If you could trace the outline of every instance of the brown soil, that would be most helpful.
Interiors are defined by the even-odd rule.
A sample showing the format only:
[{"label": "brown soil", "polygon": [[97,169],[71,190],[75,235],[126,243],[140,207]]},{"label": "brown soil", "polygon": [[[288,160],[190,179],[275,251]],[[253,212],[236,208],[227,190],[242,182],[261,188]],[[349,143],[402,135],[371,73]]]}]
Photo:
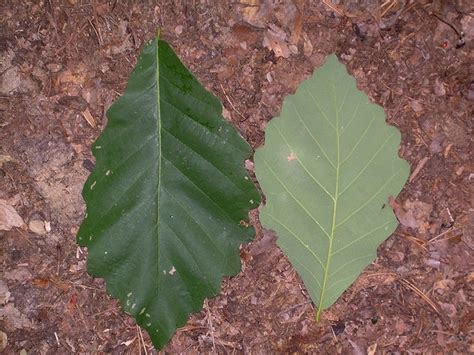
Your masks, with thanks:
[{"label": "brown soil", "polygon": [[[384,6],[362,1],[321,2],[252,0],[214,2],[212,6],[196,1],[107,1],[103,0],[25,1],[1,1],[0,184],[0,199],[17,210],[26,225],[0,232],[0,330],[9,337],[4,353],[59,354],[82,352],[153,353],[150,340],[105,292],[104,281],[91,279],[84,268],[87,251],[75,245],[75,235],[84,213],[81,188],[94,164],[89,148],[106,124],[104,113],[125,86],[142,44],[154,36],[157,27],[202,84],[220,98],[232,123],[255,148],[263,143],[265,123],[278,114],[283,98],[323,63],[326,55],[334,51],[370,98],[385,108],[388,122],[402,131],[401,156],[411,164],[412,176],[393,206],[402,225],[379,249],[378,258],[323,316],[319,324],[314,323],[314,310],[296,273],[275,245],[272,234],[260,228],[256,212],[253,217],[258,232],[255,241],[242,248],[243,269],[239,275],[225,280],[220,296],[206,301],[203,311],[192,316],[164,350],[169,353],[355,353],[425,352],[462,353],[474,352],[473,334],[474,246],[473,68],[474,6],[470,0],[409,2],[390,0]],[[460,45],[456,31],[465,31],[465,45]]]}]

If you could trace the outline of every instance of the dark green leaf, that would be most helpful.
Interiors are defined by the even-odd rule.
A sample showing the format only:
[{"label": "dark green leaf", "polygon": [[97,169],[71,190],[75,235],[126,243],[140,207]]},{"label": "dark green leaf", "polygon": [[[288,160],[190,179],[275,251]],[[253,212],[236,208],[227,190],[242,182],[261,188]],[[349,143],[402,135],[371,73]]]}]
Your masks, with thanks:
[{"label": "dark green leaf", "polygon": [[233,275],[240,271],[239,244],[250,240],[254,233],[253,228],[242,227],[240,222],[248,220],[248,209],[258,206],[259,196],[243,165],[243,161],[252,154],[251,148],[223,118],[219,101],[204,89],[179,60],[166,42],[156,39],[145,46],[123,96],[118,99],[108,111],[108,125],[93,147],[97,163],[84,188],[83,195],[87,205],[87,212],[78,234],[78,244],[88,247],[88,270],[92,275],[106,278],[108,293],[119,299],[124,310],[135,317],[138,324],[147,330],[155,346],[160,348],[165,345],[177,328],[185,323],[189,314],[201,309],[204,298],[217,295],[223,275]]}]

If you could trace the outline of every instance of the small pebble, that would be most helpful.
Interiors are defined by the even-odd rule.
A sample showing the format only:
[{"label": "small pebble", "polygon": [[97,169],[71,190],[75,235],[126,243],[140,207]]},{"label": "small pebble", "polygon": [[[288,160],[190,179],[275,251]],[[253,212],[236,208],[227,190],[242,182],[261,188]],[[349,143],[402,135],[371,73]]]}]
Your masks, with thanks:
[{"label": "small pebble", "polygon": [[49,63],[51,64],[47,64],[46,66],[50,72],[54,73],[58,72],[62,69],[62,65],[57,63]]},{"label": "small pebble", "polygon": [[175,30],[175,34],[178,36],[181,35],[184,29],[183,25],[178,25],[177,27],[176,25],[174,32]]}]

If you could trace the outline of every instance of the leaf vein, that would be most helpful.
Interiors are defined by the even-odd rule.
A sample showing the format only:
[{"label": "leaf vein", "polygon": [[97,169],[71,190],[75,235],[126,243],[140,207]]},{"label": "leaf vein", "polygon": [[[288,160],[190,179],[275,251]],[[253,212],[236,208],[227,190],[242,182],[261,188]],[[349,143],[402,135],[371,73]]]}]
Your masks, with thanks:
[{"label": "leaf vein", "polygon": [[322,270],[324,270],[324,265],[320,259],[317,255],[309,246],[304,243],[298,235],[287,226],[271,214],[267,212],[265,212],[267,216],[274,220],[275,222],[279,224],[284,228],[291,234],[292,234],[297,241],[307,250],[308,250],[310,254],[314,257],[321,266]]},{"label": "leaf vein", "polygon": [[[297,155],[296,159],[306,172],[321,189],[334,201],[335,199],[333,195],[331,195],[327,189],[312,175]],[[276,128],[278,132],[285,142],[288,147],[293,151],[293,149],[286,138],[282,133],[280,129],[276,126]]]},{"label": "leaf vein", "polygon": [[183,146],[187,148],[190,152],[195,154],[201,158],[206,162],[208,163],[221,175],[240,191],[242,191],[242,189],[238,186],[236,182],[234,181],[228,176],[216,165],[211,161],[205,157],[199,152],[195,150],[183,141],[183,140],[176,136],[168,130],[164,128],[163,127],[163,131],[167,133]]},{"label": "leaf vein", "polygon": [[273,174],[280,184],[293,199],[305,212],[319,227],[324,233],[327,237],[329,239],[330,237],[326,230],[325,230],[317,219],[308,211],[304,205],[300,203],[300,202],[291,192],[288,188],[280,179],[265,159],[263,161],[270,171]]},{"label": "leaf vein", "polygon": [[[334,276],[335,275],[342,270],[346,269],[347,266],[352,264],[360,260],[361,260],[371,257],[369,258],[373,258],[374,257],[374,253],[372,253],[356,258],[352,259],[344,263],[330,274],[328,277],[329,278],[333,278]],[[338,281],[334,282],[337,283],[337,282]]]},{"label": "leaf vein", "polygon": [[352,155],[364,138],[371,127],[376,117],[377,116],[373,115],[372,119],[369,124],[366,128],[363,133],[358,140],[351,150],[346,158],[342,160],[341,165],[342,165],[348,160],[349,160]]},{"label": "leaf vein", "polygon": [[332,253],[332,257],[333,256],[353,245],[359,241],[367,237],[367,236],[380,229],[387,226],[389,223],[390,225],[390,221],[387,222],[377,227],[376,227],[358,238],[353,240],[349,243],[342,247],[336,251]]},{"label": "leaf vein", "polygon": [[343,127],[340,128],[344,130],[343,131],[341,134],[341,138],[343,137],[345,132],[349,131],[348,129],[354,120],[358,113],[360,106],[361,102],[359,101],[358,100],[357,105],[353,113],[351,118],[347,123],[344,129]]},{"label": "leaf vein", "polygon": [[363,167],[352,181],[340,192],[339,196],[341,196],[344,192],[348,190],[352,184],[356,182],[363,173],[370,165],[382,150],[390,139],[397,132],[393,132],[392,134],[385,139],[383,143],[377,150],[370,159]]},{"label": "leaf vein", "polygon": [[329,158],[327,154],[320,144],[316,138],[309,129],[309,128],[303,120],[301,115],[297,109],[295,104],[292,102],[291,102],[297,115],[299,119],[302,123],[305,128],[305,129],[310,135],[326,159],[333,168],[336,169],[335,165],[334,164]]},{"label": "leaf vein", "polygon": [[336,229],[342,225],[354,215],[364,208],[367,204],[368,204],[386,187],[393,179],[395,177],[403,170],[399,169],[396,173],[391,176],[377,191],[358,208],[351,213],[349,215],[336,225]]},{"label": "leaf vein", "polygon": [[221,249],[215,244],[213,239],[211,237],[206,231],[203,226],[183,205],[172,193],[165,188],[163,188],[168,194],[179,206],[184,212],[192,220],[205,235],[212,245],[217,252],[223,256],[225,261],[227,265],[228,263],[228,259]]},{"label": "leaf vein", "polygon": [[[176,232],[175,231],[169,224],[165,223],[165,224],[168,228],[176,237],[176,238],[183,247],[186,250],[193,260],[196,267],[201,275],[205,275],[202,271],[198,262],[194,254],[191,249],[188,249],[181,239],[180,235]],[[178,269],[176,273],[175,274],[171,276],[174,277],[178,276],[183,282],[186,286],[188,293],[188,297],[192,299],[192,297],[193,293],[197,293],[192,291],[195,287],[194,282],[191,282],[191,285],[188,285],[189,281],[188,284],[182,277]],[[201,281],[200,283],[202,283],[202,281],[205,281],[206,286],[211,293],[211,294],[215,292],[214,291],[205,276],[204,278],[200,278]]]},{"label": "leaf vein", "polygon": [[302,86],[302,89],[306,91],[311,97],[316,105],[316,106],[318,110],[322,115],[323,117],[331,127],[335,130],[336,130],[336,128],[328,118],[327,116],[322,110],[318,102],[312,93],[308,90]]},{"label": "leaf vein", "polygon": [[167,161],[175,167],[181,174],[184,177],[196,188],[205,196],[217,207],[232,221],[233,219],[228,213],[225,209],[224,209],[213,199],[207,194],[189,177],[171,160],[163,156],[163,159]]}]

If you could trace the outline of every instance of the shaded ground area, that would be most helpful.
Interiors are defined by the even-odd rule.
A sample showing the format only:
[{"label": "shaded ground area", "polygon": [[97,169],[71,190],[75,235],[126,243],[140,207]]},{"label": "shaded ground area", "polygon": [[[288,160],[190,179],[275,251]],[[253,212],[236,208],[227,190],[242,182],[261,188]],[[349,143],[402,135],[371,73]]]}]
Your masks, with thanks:
[{"label": "shaded ground area", "polygon": [[[474,5],[469,1],[386,1],[384,5],[346,1],[313,3],[297,0],[280,2],[265,0],[220,1],[212,6],[200,1],[52,1],[5,1],[1,2],[0,183],[0,207],[18,212],[25,224],[0,232],[0,345],[8,337],[4,353],[12,354],[24,349],[29,353],[114,352],[153,352],[149,339],[105,292],[104,282],[90,278],[84,270],[87,251],[76,246],[75,235],[84,213],[81,188],[94,164],[89,148],[106,123],[105,111],[123,90],[142,44],[153,37],[157,28],[204,85],[221,99],[227,117],[254,148],[263,144],[265,123],[280,112],[282,99],[324,62],[325,56],[334,51],[370,98],[385,108],[388,122],[402,131],[400,155],[410,163],[413,175],[396,201],[386,206],[394,208],[402,225],[379,249],[378,258],[340,299],[314,324],[314,310],[296,273],[276,246],[271,233],[260,229],[257,210],[252,215],[257,231],[256,240],[241,249],[243,272],[225,281],[219,296],[206,302],[203,311],[191,317],[186,326],[178,331],[165,350],[171,353],[254,353],[277,352],[346,353],[378,353],[394,351],[464,353],[473,352],[474,209],[473,104],[474,96],[473,69]],[[463,45],[458,35],[461,30],[465,32]]]}]

